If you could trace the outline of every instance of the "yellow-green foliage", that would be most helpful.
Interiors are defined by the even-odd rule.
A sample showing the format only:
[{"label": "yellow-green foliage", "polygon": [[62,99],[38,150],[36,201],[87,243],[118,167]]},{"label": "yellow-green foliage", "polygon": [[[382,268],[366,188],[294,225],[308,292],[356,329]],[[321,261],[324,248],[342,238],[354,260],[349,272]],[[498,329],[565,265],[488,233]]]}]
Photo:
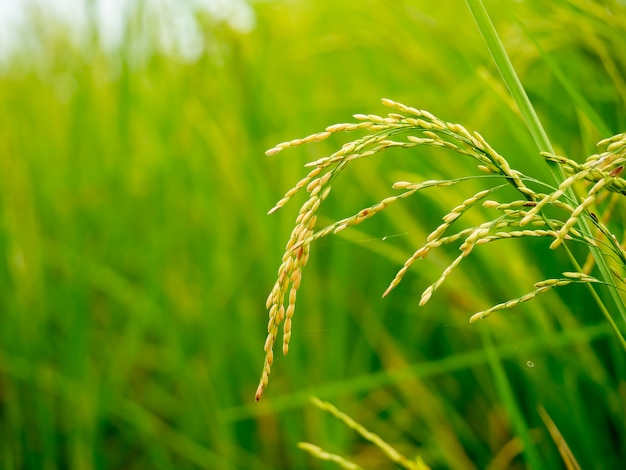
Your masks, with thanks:
[{"label": "yellow-green foliage", "polygon": [[[539,279],[559,279],[569,260],[540,237],[475,246],[471,262],[454,271],[422,309],[418,297],[458,255],[444,246],[410,269],[390,296],[380,297],[396,272],[448,213],[485,189],[474,182],[429,189],[421,199],[407,198],[361,224],[316,242],[299,288],[288,358],[274,358],[272,385],[260,403],[253,403],[268,317],[263,308],[302,198],[269,217],[265,213],[302,176],[302,164],[326,157],[351,138],[341,135],[269,157],[263,153],[277,142],[308,135],[361,111],[381,114],[380,97],[389,97],[476,130],[518,170],[543,180],[550,176],[505,90],[464,2],[358,1],[252,2],[257,26],[242,33],[202,12],[195,16],[206,47],[196,61],[154,48],[159,25],[141,1],[129,2],[131,13],[123,43],[113,51],[100,48],[97,33],[78,41],[46,15],[36,15],[22,34],[20,51],[2,66],[0,81],[0,469],[206,469],[327,468],[297,448],[297,442],[313,442],[330,453],[348,455],[365,468],[375,468],[381,455],[346,427],[307,404],[311,394],[331,402],[406,455],[420,455],[431,468],[525,468],[512,422],[524,422],[546,469],[559,466],[563,459],[535,409],[544,407],[582,468],[617,467],[624,459],[624,400],[624,360],[614,335],[583,286],[566,286],[470,326],[467,315],[522,295]],[[488,2],[487,7],[557,151],[578,165],[595,150],[595,142],[626,129],[624,6],[617,2]],[[357,161],[334,186],[317,216],[320,226],[343,219],[390,196],[393,181],[444,181],[476,166],[433,147],[420,159],[408,157],[417,149],[390,149],[388,156]],[[607,199],[602,207],[613,208],[610,220],[599,219],[620,236],[625,226],[619,204]],[[476,205],[459,220],[473,228],[495,209]],[[505,373],[522,417],[512,417],[510,401],[502,392],[498,364]]]}]

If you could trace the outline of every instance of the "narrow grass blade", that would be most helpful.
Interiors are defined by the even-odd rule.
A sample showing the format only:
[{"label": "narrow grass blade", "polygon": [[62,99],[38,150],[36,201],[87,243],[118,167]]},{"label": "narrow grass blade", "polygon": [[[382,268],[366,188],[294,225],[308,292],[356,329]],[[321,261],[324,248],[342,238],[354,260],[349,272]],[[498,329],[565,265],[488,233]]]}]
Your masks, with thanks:
[{"label": "narrow grass blade", "polygon": [[558,448],[559,451],[568,470],[582,470],[568,445],[557,427],[543,406],[538,406],[538,412],[541,418]]},{"label": "narrow grass blade", "polygon": [[539,121],[538,117],[512,64],[489,16],[481,0],[465,0],[476,22],[481,33],[509,91],[517,104],[538,148],[543,151],[554,153],[551,144],[545,131]]}]

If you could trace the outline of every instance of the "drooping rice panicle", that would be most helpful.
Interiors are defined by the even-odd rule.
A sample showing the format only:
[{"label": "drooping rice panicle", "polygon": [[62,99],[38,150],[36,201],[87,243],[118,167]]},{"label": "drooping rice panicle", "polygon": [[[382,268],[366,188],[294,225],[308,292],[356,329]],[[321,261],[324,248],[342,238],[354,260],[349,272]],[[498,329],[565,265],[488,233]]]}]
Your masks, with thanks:
[{"label": "drooping rice panicle", "polygon": [[[546,153],[542,153],[545,159],[559,164],[568,175],[580,174],[583,179],[594,183],[609,176],[617,177],[626,163],[625,155],[617,156],[608,153],[594,155],[587,160],[583,165],[567,158]],[[622,194],[626,194],[626,181],[622,178],[615,178],[605,187],[609,191]]]},{"label": "drooping rice panicle", "polygon": [[626,161],[626,134],[619,134],[601,141],[596,145],[608,147],[606,151],[589,156],[582,165],[570,159],[563,157],[546,153],[541,154],[548,160],[559,164],[567,173],[580,175],[585,179],[594,183],[611,176],[615,178],[605,186],[608,191],[616,192],[622,194],[626,194],[626,181],[622,178],[618,177]]},{"label": "drooping rice panicle", "polygon": [[[261,378],[254,398],[258,401],[268,383],[273,361],[273,349],[278,333],[279,326],[283,323],[283,353],[287,355],[291,333],[291,325],[298,290],[300,286],[302,275],[302,271],[308,260],[310,252],[310,244],[304,242],[313,233],[320,205],[330,192],[331,187],[328,183],[329,179],[324,176],[307,184],[307,190],[311,196],[299,211],[295,226],[287,243],[281,266],[278,271],[278,278],[266,302],[266,307],[269,311],[268,334],[264,347],[265,357]],[[288,292],[288,301],[285,308],[285,298]]]},{"label": "drooping rice panicle", "polygon": [[294,196],[303,188],[308,186],[314,178],[322,172],[323,168],[318,167],[311,171],[310,171],[308,175],[303,178],[291,189],[275,204],[273,208],[268,211],[268,215],[273,213],[282,207]]},{"label": "drooping rice panicle", "polygon": [[504,302],[496,305],[486,310],[482,311],[476,313],[470,317],[470,324],[478,320],[486,317],[497,311],[510,308],[515,306],[521,303],[528,301],[541,294],[549,290],[554,287],[553,285],[549,286],[547,285],[538,288],[535,290],[521,297]]},{"label": "drooping rice panicle", "polygon": [[551,249],[554,249],[560,245],[564,240],[568,232],[576,223],[581,214],[595,201],[597,193],[610,181],[608,177],[597,182],[589,191],[587,197],[583,200],[581,204],[576,207],[566,222],[557,233],[557,236],[550,246]]},{"label": "drooping rice panicle", "polygon": [[310,243],[329,234],[336,234],[345,229],[351,226],[357,225],[369,218],[380,212],[393,203],[410,196],[416,192],[427,188],[451,186],[463,180],[428,180],[421,183],[397,182],[392,185],[392,189],[407,189],[407,191],[395,196],[388,197],[371,206],[364,208],[354,215],[337,221],[313,233],[310,237],[299,243]]},{"label": "drooping rice panicle", "polygon": [[[471,227],[456,233],[456,234],[445,237],[440,237],[427,242],[420,248],[413,253],[413,255],[406,260],[403,266],[398,272],[385,291],[382,296],[385,297],[399,284],[410,267],[417,259],[424,258],[434,249],[446,244],[449,244],[457,241],[469,235],[475,228]],[[500,224],[496,224],[497,227]]]},{"label": "drooping rice panicle", "polygon": [[602,140],[597,143],[597,146],[607,146],[605,147],[614,146],[607,150],[615,149],[623,151],[622,152],[626,151],[626,133],[621,133]]},{"label": "drooping rice panicle", "polygon": [[356,214],[350,217],[342,219],[327,226],[314,233],[308,238],[300,243],[310,243],[316,240],[332,233],[335,234],[351,226],[357,225],[370,218],[390,205],[399,200],[410,196],[415,193],[418,189],[411,189],[396,196],[388,197],[377,203],[361,210]]},{"label": "drooping rice panicle", "polygon": [[[583,163],[552,154],[542,153],[545,159],[561,166],[569,176],[555,188],[526,176],[510,167],[509,163],[477,132],[471,132],[461,125],[442,120],[428,112],[386,99],[382,103],[394,110],[385,116],[370,114],[355,114],[356,123],[335,124],[318,133],[281,143],[266,152],[273,155],[287,148],[322,141],[336,133],[362,131],[366,134],[345,144],[335,152],[306,164],[311,170],[275,204],[269,213],[277,211],[304,188],[309,197],[299,211],[294,228],[286,246],[276,282],[267,300],[268,316],[268,334],[264,348],[266,355],[262,375],[256,395],[257,401],[267,385],[273,358],[273,349],[281,324],[283,330],[282,353],[288,352],[297,295],[304,267],[309,257],[311,243],[317,239],[361,223],[386,209],[390,205],[425,188],[449,186],[476,176],[446,180],[432,180],[421,182],[397,182],[392,187],[403,191],[320,229],[316,229],[317,215],[331,188],[330,182],[354,161],[380,154],[395,148],[436,147],[452,151],[475,160],[479,171],[503,179],[520,193],[524,199],[505,202],[485,201],[482,206],[499,211],[499,215],[490,221],[449,234],[450,227],[478,202],[502,186],[480,191],[452,209],[442,217],[442,223],[429,234],[425,243],[408,258],[384,292],[383,297],[397,286],[413,263],[441,246],[459,242],[461,252],[442,273],[438,279],[424,291],[419,304],[424,305],[452,272],[477,246],[495,241],[528,237],[553,237],[551,248],[555,248],[565,240],[574,240],[601,248],[626,266],[626,252],[623,245],[591,211],[592,206],[603,206],[602,194],[608,192],[626,195],[626,181],[621,177],[626,161],[626,134],[619,134],[598,143],[606,150],[591,156]],[[575,282],[596,282],[595,278],[575,278],[566,276],[559,280],[548,280],[537,284],[535,291],[474,315],[471,321],[528,300],[554,287]],[[581,217],[591,220],[598,230],[598,236],[590,237],[577,227]],[[592,185],[580,203],[570,196],[572,187],[581,183]],[[549,206],[563,210],[567,215],[565,221],[549,217],[544,210]],[[545,193],[534,191],[535,186],[546,187]]]},{"label": "drooping rice panicle", "polygon": [[562,156],[557,155],[546,152],[541,152],[541,154],[547,161],[559,164],[567,174],[572,174],[577,173],[583,170],[584,166],[575,161]]},{"label": "drooping rice panicle", "polygon": [[467,199],[462,203],[454,208],[447,214],[442,217],[443,223],[427,236],[427,243],[414,252],[412,256],[407,259],[390,284],[384,292],[383,297],[387,296],[401,281],[403,277],[415,260],[425,257],[430,250],[440,245],[437,241],[441,238],[454,221],[459,218],[462,214],[492,192],[504,187],[498,186],[477,193],[473,196]]},{"label": "drooping rice panicle", "polygon": [[[557,232],[553,230],[512,230],[514,231],[502,232],[498,232],[493,235],[477,239],[475,244],[478,245],[486,244],[497,240],[501,240],[511,238],[536,237],[549,237],[554,238],[557,236]],[[567,238],[571,238],[568,234]]]},{"label": "drooping rice panicle", "polygon": [[452,261],[444,270],[438,279],[425,290],[421,295],[419,305],[422,306],[426,304],[430,299],[433,293],[439,288],[454,269],[459,265],[461,261],[469,255],[475,246],[477,240],[486,235],[492,229],[495,223],[491,221],[470,229],[468,235],[459,248],[463,252],[459,256]]},{"label": "drooping rice panicle", "polygon": [[554,288],[575,283],[602,283],[597,279],[584,273],[574,272],[563,272],[563,278],[555,279],[549,279],[535,283],[535,290],[519,297],[496,305],[488,309],[473,314],[470,318],[470,324],[486,317],[497,311],[507,309],[528,301]]},{"label": "drooping rice panicle", "polygon": [[578,181],[584,179],[588,172],[588,170],[584,170],[565,179],[553,193],[549,194],[538,201],[534,207],[530,208],[527,215],[522,220],[521,224],[522,226],[529,222],[535,216],[547,205],[555,202],[564,195],[573,184]]}]

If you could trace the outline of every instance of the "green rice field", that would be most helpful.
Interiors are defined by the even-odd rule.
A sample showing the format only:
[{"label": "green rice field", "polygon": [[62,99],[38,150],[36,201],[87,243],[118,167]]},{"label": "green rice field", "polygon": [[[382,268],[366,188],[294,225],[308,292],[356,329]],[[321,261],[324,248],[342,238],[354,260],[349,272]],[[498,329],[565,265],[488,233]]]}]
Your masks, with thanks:
[{"label": "green rice field", "polygon": [[[453,208],[483,188],[479,179],[421,191],[357,226],[313,242],[299,291],[288,355],[283,356],[279,337],[268,386],[258,404],[254,396],[263,367],[269,315],[265,307],[296,217],[306,197],[299,194],[272,215],[266,213],[309,171],[304,164],[327,156],[363,133],[340,134],[267,157],[265,151],[280,143],[324,131],[331,124],[356,122],[353,114],[389,114],[381,99],[392,99],[478,132],[518,171],[551,184],[555,182],[465,2],[284,0],[253,0],[246,5],[252,22],[249,29],[189,3],[182,6],[199,40],[192,53],[167,41],[168,16],[156,14],[155,0],[131,1],[120,42],[106,46],[94,19],[80,35],[39,9],[28,10],[27,26],[19,31],[19,46],[0,62],[0,468],[53,470],[330,469],[342,467],[297,447],[308,442],[365,469],[424,468],[400,466],[355,430],[313,404],[311,396],[330,403],[415,463],[418,456],[430,469],[619,469],[626,459],[626,324],[607,285],[569,284],[470,324],[470,315],[533,290],[533,283],[577,270],[566,251],[537,236],[479,245],[422,307],[419,298],[458,254],[454,247],[442,247],[411,266],[401,283],[386,297],[381,296],[403,264]],[[626,3],[620,0],[484,0],[484,4],[556,153],[579,163],[598,151],[597,142],[626,130]],[[475,173],[475,163],[442,149],[415,147],[356,162],[338,178],[317,219],[318,229],[395,194],[393,182],[451,179]],[[624,196],[593,208],[622,244],[626,233]],[[565,242],[575,259],[599,277],[586,244]],[[491,212],[479,204],[466,214],[468,224],[481,224]],[[616,278],[624,278],[625,265],[615,262]],[[97,17],[94,0],[83,7]]]}]

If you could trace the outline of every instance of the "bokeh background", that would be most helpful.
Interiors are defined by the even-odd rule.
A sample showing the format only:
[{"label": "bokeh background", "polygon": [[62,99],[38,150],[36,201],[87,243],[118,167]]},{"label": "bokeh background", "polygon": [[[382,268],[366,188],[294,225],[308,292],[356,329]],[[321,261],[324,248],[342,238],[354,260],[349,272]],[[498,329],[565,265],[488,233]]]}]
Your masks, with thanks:
[{"label": "bokeh background", "polygon": [[[380,451],[309,403],[310,395],[327,399],[411,458],[419,454],[434,469],[566,468],[537,408],[546,408],[583,469],[619,468],[625,458],[625,355],[586,289],[572,286],[470,326],[470,314],[532,290],[532,283],[572,268],[563,253],[548,251],[546,241],[498,243],[479,249],[422,309],[418,297],[456,254],[442,251],[415,265],[400,286],[384,300],[380,296],[397,270],[450,209],[476,191],[475,183],[416,196],[361,226],[315,243],[299,296],[289,357],[275,359],[270,385],[260,403],[253,402],[261,368],[267,321],[265,306],[300,199],[273,215],[265,214],[306,172],[303,163],[335,151],[349,135],[267,157],[263,152],[279,142],[317,132],[356,113],[385,113],[379,99],[392,98],[478,131],[517,168],[536,177],[552,180],[501,80],[464,2],[285,0],[239,2],[89,1],[61,11],[49,2],[25,2],[9,27],[5,25],[0,70],[0,467],[4,469],[266,469],[338,468],[312,458],[295,446],[307,440],[371,468],[393,468]],[[485,2],[514,64],[557,151],[578,161],[595,152],[595,142],[626,129],[626,4],[617,0],[506,1]],[[456,177],[475,170],[457,156],[428,150],[391,152],[354,166],[340,179],[322,212],[323,223],[351,214],[389,195],[393,181]],[[616,234],[624,234],[623,211],[612,214]],[[3,2],[6,12],[18,2]]]}]

